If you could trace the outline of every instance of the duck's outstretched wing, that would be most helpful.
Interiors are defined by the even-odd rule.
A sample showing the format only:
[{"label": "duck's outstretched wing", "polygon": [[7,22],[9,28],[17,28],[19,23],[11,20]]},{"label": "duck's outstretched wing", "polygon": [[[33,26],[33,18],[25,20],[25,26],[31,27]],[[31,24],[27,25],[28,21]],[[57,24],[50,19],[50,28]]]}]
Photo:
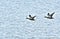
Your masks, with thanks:
[{"label": "duck's outstretched wing", "polygon": [[50,15],[53,16],[55,12],[54,12]]},{"label": "duck's outstretched wing", "polygon": [[31,18],[33,18],[37,17],[35,16],[33,17]]}]

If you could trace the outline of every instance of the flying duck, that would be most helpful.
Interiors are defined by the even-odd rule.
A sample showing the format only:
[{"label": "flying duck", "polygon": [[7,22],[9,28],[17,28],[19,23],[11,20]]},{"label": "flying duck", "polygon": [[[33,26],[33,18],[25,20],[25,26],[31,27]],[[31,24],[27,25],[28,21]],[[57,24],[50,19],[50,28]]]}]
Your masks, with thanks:
[{"label": "flying duck", "polygon": [[33,16],[33,18],[30,14],[28,19],[27,17],[26,19],[32,20],[36,20],[34,18],[37,16]]},{"label": "flying duck", "polygon": [[45,15],[45,18],[52,19],[53,19],[53,16],[55,12],[51,13],[53,14],[48,13],[46,17]]}]

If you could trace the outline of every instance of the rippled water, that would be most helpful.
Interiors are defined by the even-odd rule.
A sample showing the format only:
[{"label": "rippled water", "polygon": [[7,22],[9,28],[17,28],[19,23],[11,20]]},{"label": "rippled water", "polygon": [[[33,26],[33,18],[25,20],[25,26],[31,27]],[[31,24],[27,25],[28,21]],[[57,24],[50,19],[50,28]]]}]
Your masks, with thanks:
[{"label": "rippled water", "polygon": [[[60,0],[0,0],[0,39],[60,39]],[[48,12],[50,13],[55,12],[54,17],[53,15],[54,19],[47,19],[43,17],[46,16]],[[36,15],[36,17],[35,21],[31,21],[25,18],[28,17],[29,14],[33,15],[31,16]]]}]

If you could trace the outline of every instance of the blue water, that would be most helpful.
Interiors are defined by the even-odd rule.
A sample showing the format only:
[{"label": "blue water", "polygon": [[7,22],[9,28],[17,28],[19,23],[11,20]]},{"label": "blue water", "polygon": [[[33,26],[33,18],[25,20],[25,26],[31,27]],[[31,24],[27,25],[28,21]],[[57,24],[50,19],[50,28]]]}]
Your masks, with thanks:
[{"label": "blue water", "polygon": [[[0,0],[0,39],[60,39],[60,0]],[[55,12],[54,17],[54,19],[47,19],[43,17],[46,16],[48,12],[50,13]],[[36,15],[36,17],[35,21],[31,21],[25,18],[28,17],[29,14],[33,15],[31,16]]]}]

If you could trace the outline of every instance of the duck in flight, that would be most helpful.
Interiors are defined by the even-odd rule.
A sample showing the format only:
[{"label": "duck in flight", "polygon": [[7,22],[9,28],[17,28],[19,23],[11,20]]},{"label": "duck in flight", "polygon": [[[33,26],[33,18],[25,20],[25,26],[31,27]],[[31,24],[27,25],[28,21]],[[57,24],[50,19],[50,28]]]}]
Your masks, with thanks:
[{"label": "duck in flight", "polygon": [[34,18],[37,16],[33,16],[29,15],[29,18],[25,18],[31,20],[36,20]]},{"label": "duck in flight", "polygon": [[45,15],[45,18],[52,19],[53,19],[53,16],[55,12],[51,13],[53,14],[48,13],[46,17]]}]

